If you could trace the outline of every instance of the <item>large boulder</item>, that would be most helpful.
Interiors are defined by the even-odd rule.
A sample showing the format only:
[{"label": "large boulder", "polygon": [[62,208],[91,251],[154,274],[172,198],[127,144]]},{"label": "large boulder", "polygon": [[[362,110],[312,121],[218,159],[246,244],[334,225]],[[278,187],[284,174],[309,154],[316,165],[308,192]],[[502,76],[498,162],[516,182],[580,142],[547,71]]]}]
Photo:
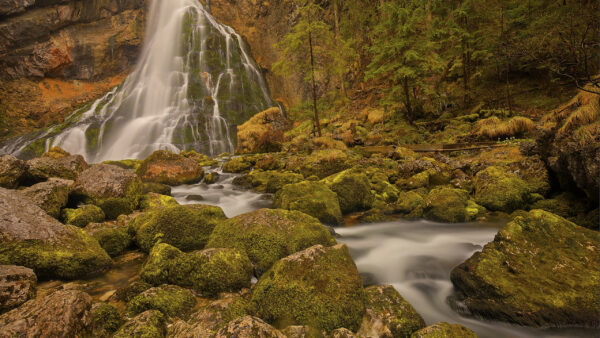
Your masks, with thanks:
[{"label": "large boulder", "polygon": [[79,174],[90,167],[89,166],[81,155],[72,155],[57,148],[52,148],[49,152],[38,158],[27,161],[28,170],[27,171],[27,178],[36,182],[44,181],[52,177],[61,178],[71,180],[76,180]]},{"label": "large boulder", "polygon": [[76,209],[66,208],[61,211],[62,219],[65,224],[73,225],[79,227],[84,227],[91,223],[103,222],[105,219],[105,215],[103,211],[100,207],[93,205],[84,205]]},{"label": "large boulder", "polygon": [[289,157],[286,162],[285,169],[303,174],[306,178],[314,175],[322,179],[326,177],[352,167],[356,160],[361,157],[347,150],[331,149],[322,149],[314,151],[309,156],[304,156],[298,155]]},{"label": "large boulder", "polygon": [[204,295],[215,296],[222,292],[231,292],[250,287],[252,272],[252,266],[246,254],[235,249],[223,248],[214,248],[184,253],[178,249],[167,244],[162,243],[154,246],[141,270],[141,278],[145,281],[154,285],[167,284],[173,284],[191,288]]},{"label": "large boulder", "polygon": [[364,173],[358,173],[347,170],[328,177],[323,180],[326,185],[334,192],[338,195],[340,208],[343,213],[347,213],[371,208],[374,201],[374,197],[371,191],[370,183],[367,177]]},{"label": "large boulder", "polygon": [[131,229],[135,232],[135,240],[139,247],[145,252],[149,252],[152,248],[159,240],[163,243],[170,244],[184,251],[203,249],[208,240],[209,236],[216,225],[226,219],[225,215],[221,208],[215,206],[201,205],[175,205],[166,207],[154,209],[147,212],[136,217],[130,224]]},{"label": "large boulder", "polygon": [[51,178],[47,181],[38,183],[21,191],[22,195],[23,194],[38,206],[45,211],[51,216],[58,219],[61,213],[61,209],[67,205],[73,181],[56,178]]},{"label": "large boulder", "polygon": [[76,227],[62,224],[47,214],[41,209],[17,192],[0,188],[0,264],[9,264],[22,265],[33,269],[40,278],[61,278],[68,279],[81,278],[89,274],[101,271],[111,266],[112,262],[109,256],[100,246],[97,241],[82,230]]},{"label": "large boulder", "polygon": [[5,155],[0,157],[0,187],[14,189],[18,187],[20,183],[22,178],[26,172],[27,166],[25,162],[10,155]]},{"label": "large boulder", "polygon": [[304,180],[304,177],[300,174],[290,172],[268,171],[254,170],[247,175],[247,179],[256,191],[270,193],[275,193],[287,184],[291,184],[298,183]]},{"label": "large boulder", "polygon": [[251,316],[245,316],[229,322],[226,326],[219,330],[214,337],[217,338],[253,337],[262,338],[286,338],[286,336],[274,327],[266,323],[262,319]]},{"label": "large boulder", "polygon": [[276,193],[274,200],[274,204],[277,208],[300,211],[317,218],[322,222],[327,224],[336,225],[343,223],[338,195],[326,186],[325,182],[305,181],[299,183],[286,185]]},{"label": "large boulder", "polygon": [[204,172],[201,165],[196,161],[187,157],[164,150],[160,150],[155,152],[141,163],[139,167],[136,169],[136,173],[141,177],[144,182],[151,182],[172,185],[190,184],[200,182],[204,176]]},{"label": "large boulder", "polygon": [[284,140],[284,136],[283,132],[291,126],[290,121],[284,116],[279,108],[270,108],[254,116],[242,125],[238,126],[237,137],[237,146],[236,153],[244,154],[247,153],[257,153],[276,152],[281,150],[282,143]]},{"label": "large boulder", "polygon": [[72,290],[60,290],[52,293],[44,297],[29,301],[21,306],[6,313],[0,316],[0,337],[74,337],[81,336],[86,333],[91,324],[92,318],[90,311],[92,306],[92,300],[90,296],[82,291]]},{"label": "large boulder", "polygon": [[129,303],[127,307],[127,311],[130,315],[134,316],[149,310],[157,310],[170,317],[182,317],[189,313],[196,304],[196,300],[193,293],[189,290],[175,285],[161,285],[161,286],[151,288],[134,297]]},{"label": "large boulder", "polygon": [[93,304],[91,311],[92,315],[92,337],[111,337],[112,333],[116,332],[123,323],[123,320],[118,309],[110,303],[99,302]]},{"label": "large boulder", "polygon": [[33,270],[22,266],[6,265],[0,265],[0,314],[19,306],[35,296],[36,292],[37,278]]},{"label": "large boulder", "polygon": [[150,192],[146,194],[141,197],[140,202],[139,208],[142,210],[148,210],[157,208],[162,207],[179,205],[176,199],[170,196]]},{"label": "large boulder", "polygon": [[431,220],[443,222],[448,222],[452,223],[469,221],[474,219],[485,208],[482,208],[472,201],[470,201],[468,192],[464,190],[445,187],[432,189],[424,199],[423,205],[424,217]]},{"label": "large boulder", "polygon": [[136,316],[124,324],[115,334],[112,338],[121,338],[142,337],[161,338],[166,336],[166,318],[159,310],[148,310]]},{"label": "large boulder", "polygon": [[353,330],[358,329],[365,310],[364,295],[361,278],[345,244],[341,244],[331,247],[325,247],[317,245],[284,258],[275,263],[271,269],[260,278],[253,291],[251,302],[254,311],[260,317],[279,326],[297,325],[308,325],[320,330],[331,331],[337,328],[344,327]]},{"label": "large boulder", "polygon": [[409,303],[390,285],[378,285],[365,288],[367,302],[366,303],[366,311],[358,333],[359,336],[372,337],[408,337],[414,332],[425,327],[425,323],[423,319]]},{"label": "large boulder", "polygon": [[477,338],[477,335],[473,331],[462,325],[458,324],[451,324],[444,322],[433,324],[413,333],[410,337],[413,338]]},{"label": "large boulder", "polygon": [[128,227],[110,222],[105,223],[89,223],[84,229],[87,233],[97,240],[101,247],[112,257],[120,255],[132,244],[133,240]]},{"label": "large boulder", "polygon": [[138,207],[142,186],[140,179],[131,171],[112,165],[102,164],[98,164],[82,172],[77,179],[73,188],[73,193],[88,203],[96,205],[102,209],[108,219],[114,219],[120,215],[125,214],[129,214]]},{"label": "large boulder", "polygon": [[276,209],[261,209],[256,211],[240,215],[219,223],[215,228],[210,236],[207,247],[224,248],[234,248],[246,253],[254,265],[258,273],[262,273],[272,266],[279,259],[314,245],[320,244],[326,246],[334,245],[336,242],[327,229],[316,219],[301,212]]},{"label": "large boulder", "polygon": [[527,203],[529,191],[525,182],[516,175],[507,171],[501,167],[495,166],[491,166],[475,174],[475,201],[486,208],[495,211],[511,212],[517,209],[523,209]]},{"label": "large boulder", "polygon": [[458,292],[457,296],[474,315],[531,326],[598,326],[600,315],[600,304],[598,264],[600,248],[598,233],[578,226],[560,217],[542,210],[534,210],[523,216],[517,217],[500,230],[493,241],[452,271],[451,279]]}]

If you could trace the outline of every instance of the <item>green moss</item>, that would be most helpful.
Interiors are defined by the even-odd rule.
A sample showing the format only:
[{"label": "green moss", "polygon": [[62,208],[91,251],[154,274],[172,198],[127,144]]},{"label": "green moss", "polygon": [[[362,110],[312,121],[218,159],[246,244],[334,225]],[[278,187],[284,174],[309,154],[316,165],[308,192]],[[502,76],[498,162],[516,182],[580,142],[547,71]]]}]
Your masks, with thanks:
[{"label": "green moss", "polygon": [[474,203],[469,204],[469,195],[465,190],[442,187],[431,190],[428,195],[424,198],[424,217],[431,220],[454,223],[459,222],[463,222],[471,220],[478,214],[479,210]]},{"label": "green moss", "polygon": [[248,179],[256,191],[270,193],[274,193],[281,189],[284,185],[296,183],[300,182],[304,179],[302,175],[290,172],[267,171],[255,170],[248,174]]},{"label": "green moss", "polygon": [[140,201],[140,206],[139,204],[140,209],[144,210],[148,210],[157,208],[164,207],[179,205],[175,198],[166,195],[162,195],[155,193],[148,193],[143,195]]},{"label": "green moss", "polygon": [[411,177],[407,179],[402,179],[395,183],[403,189],[409,189],[407,190],[422,188],[420,187],[425,187],[429,186],[430,182],[430,171],[428,170],[423,171],[423,172],[416,174]]},{"label": "green moss", "polygon": [[531,205],[531,209],[540,209],[548,211],[565,218],[575,217],[582,213],[584,213],[586,208],[584,204],[574,195],[570,193],[563,193],[550,199],[544,199],[537,201]]},{"label": "green moss", "polygon": [[259,272],[264,272],[274,263],[281,258],[314,245],[319,244],[327,246],[335,244],[335,240],[328,231],[317,219],[297,211],[262,209],[253,212],[237,216],[217,225],[210,237],[206,247],[216,247],[235,248],[246,253]]},{"label": "green moss", "polygon": [[240,173],[249,171],[252,168],[253,164],[252,162],[248,161],[247,157],[235,157],[230,160],[223,165],[223,171],[227,173]]},{"label": "green moss", "polygon": [[62,217],[64,223],[74,225],[78,227],[85,227],[90,223],[94,223],[101,222],[105,220],[105,215],[101,208],[94,205],[85,205],[77,209],[63,209],[61,217]]},{"label": "green moss", "polygon": [[136,280],[123,287],[116,290],[115,295],[116,299],[127,303],[136,296],[141,293],[151,288],[153,286],[145,282],[138,280]]},{"label": "green moss", "polygon": [[405,215],[409,218],[418,218],[422,217],[423,211],[423,197],[418,193],[414,191],[410,191],[406,192],[400,192],[397,200],[394,205],[394,211],[401,214]]},{"label": "green moss", "polygon": [[143,194],[154,193],[162,195],[171,196],[171,187],[167,185],[159,183],[149,182],[144,182],[142,186],[142,192]]},{"label": "green moss", "polygon": [[189,150],[191,151],[183,151],[179,154],[187,158],[189,158],[195,160],[199,165],[204,166],[214,166],[218,165],[218,161],[206,155],[198,153],[193,150]]},{"label": "green moss", "polygon": [[328,177],[323,180],[326,185],[338,196],[340,208],[343,213],[346,213],[368,209],[372,206],[374,199],[369,181],[366,175],[362,173],[356,173],[349,170],[346,170]]},{"label": "green moss", "polygon": [[203,182],[206,184],[213,184],[217,182],[219,178],[219,174],[216,172],[212,172],[205,175],[204,180]]},{"label": "green moss", "polygon": [[475,180],[475,201],[488,209],[495,211],[499,211],[510,212],[516,209],[522,209],[525,207],[529,192],[526,183],[514,174],[510,173],[499,167],[495,166],[491,166],[477,173]]},{"label": "green moss", "polygon": [[477,338],[477,335],[471,330],[466,327],[459,324],[450,324],[445,322],[441,322],[424,328],[414,333],[409,337],[414,338],[453,338],[457,337],[464,338]]},{"label": "green moss", "polygon": [[169,317],[183,317],[192,310],[196,303],[196,299],[191,291],[175,285],[162,285],[162,286],[151,288],[134,297],[129,303],[127,307],[127,312],[131,315],[136,315],[149,310],[157,310]]},{"label": "green moss", "polygon": [[206,243],[210,234],[215,226],[226,218],[222,210],[218,207],[203,205],[191,205],[183,206],[178,205],[154,209],[136,217],[131,223],[131,227],[135,234],[135,240],[139,247],[145,252],[149,252],[158,241],[172,245],[184,251],[202,249]]},{"label": "green moss", "polygon": [[318,245],[280,260],[260,278],[253,291],[251,301],[251,306],[256,315],[279,328],[283,328],[292,325],[308,325],[320,330],[330,331],[340,327],[345,327],[355,331],[359,326],[365,309],[364,300],[364,292],[360,276],[346,246],[342,245],[326,248]]},{"label": "green moss", "polygon": [[103,249],[112,257],[122,254],[132,243],[132,238],[128,231],[128,227],[104,223],[92,223],[85,227],[85,231],[95,238]]},{"label": "green moss", "polygon": [[312,152],[309,156],[292,156],[287,160],[285,169],[300,173],[307,177],[314,175],[318,176],[320,178],[324,178],[349,168],[352,166],[353,162],[357,160],[360,156],[352,152],[336,149],[325,149]]},{"label": "green moss", "polygon": [[135,170],[139,167],[142,162],[141,160],[131,159],[124,159],[126,160],[112,161],[105,161],[101,163],[107,164],[114,165],[124,169],[131,169]]},{"label": "green moss", "polygon": [[148,338],[160,338],[165,337],[166,329],[166,325],[165,316],[160,311],[150,310],[138,315],[126,323],[115,333],[114,338],[129,338],[133,337]]},{"label": "green moss", "polygon": [[123,320],[118,310],[114,305],[106,303],[98,303],[93,306],[92,311],[92,324],[93,330],[96,334],[100,334],[104,332],[111,333],[116,332],[123,323]]},{"label": "green moss", "polygon": [[329,189],[326,184],[319,182],[304,181],[299,183],[286,185],[276,193],[274,200],[274,205],[278,208],[300,211],[317,218],[324,223],[336,225],[343,223],[343,219],[337,194]]}]

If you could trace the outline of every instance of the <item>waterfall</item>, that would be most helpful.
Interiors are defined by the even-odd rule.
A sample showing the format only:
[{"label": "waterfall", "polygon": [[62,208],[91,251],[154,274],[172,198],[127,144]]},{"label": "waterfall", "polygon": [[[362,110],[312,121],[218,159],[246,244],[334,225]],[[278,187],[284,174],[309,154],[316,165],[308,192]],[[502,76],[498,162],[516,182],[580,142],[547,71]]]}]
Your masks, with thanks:
[{"label": "waterfall", "polygon": [[151,4],[144,45],[139,59],[133,71],[123,83],[92,104],[74,112],[62,123],[36,135],[22,137],[3,147],[0,152],[11,153],[27,157],[53,146],[59,146],[72,153],[82,154],[90,162],[131,158],[144,158],[156,150],[163,149],[175,151],[192,149],[210,155],[234,151],[236,126],[242,123],[255,114],[273,105],[264,79],[241,36],[231,28],[218,22],[198,0],[153,0]]}]

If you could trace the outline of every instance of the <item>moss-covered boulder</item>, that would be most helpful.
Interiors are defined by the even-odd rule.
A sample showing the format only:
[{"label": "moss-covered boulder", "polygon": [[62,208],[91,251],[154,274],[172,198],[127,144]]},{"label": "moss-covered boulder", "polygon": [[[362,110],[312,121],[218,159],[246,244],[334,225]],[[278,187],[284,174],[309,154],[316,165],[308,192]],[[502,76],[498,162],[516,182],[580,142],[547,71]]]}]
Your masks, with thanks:
[{"label": "moss-covered boulder", "polygon": [[542,210],[533,210],[523,217],[517,217],[500,230],[493,241],[485,246],[482,252],[477,253],[452,271],[451,279],[458,292],[458,296],[474,315],[531,326],[598,326],[600,315],[600,304],[598,264],[600,248],[598,233],[578,226],[560,217]]},{"label": "moss-covered boulder", "polygon": [[50,151],[41,157],[27,161],[28,168],[26,173],[27,179],[36,182],[41,182],[53,177],[71,180],[76,180],[79,174],[90,167],[89,166],[81,155],[70,155],[68,152]]},{"label": "moss-covered boulder", "polygon": [[101,162],[105,164],[114,165],[120,167],[124,169],[128,169],[135,170],[139,167],[142,162],[142,160],[134,159],[124,159],[126,160],[111,161],[107,161]]},{"label": "moss-covered boulder", "polygon": [[469,221],[475,218],[479,212],[479,208],[473,202],[469,203],[469,195],[465,190],[443,187],[432,189],[424,199],[424,217],[431,220],[453,223]]},{"label": "moss-covered boulder", "polygon": [[149,252],[156,243],[159,242],[170,244],[184,251],[195,250],[204,248],[209,236],[216,225],[226,219],[225,215],[221,208],[213,206],[203,205],[175,205],[151,210],[138,216],[130,222],[131,231],[135,234],[134,239],[138,246],[145,252]]},{"label": "moss-covered boulder", "polygon": [[95,337],[110,337],[113,333],[117,331],[124,322],[118,310],[114,305],[107,303],[100,302],[93,304],[91,311],[92,319],[92,335]]},{"label": "moss-covered boulder", "polygon": [[255,115],[247,121],[238,127],[237,136],[237,144],[236,153],[244,154],[249,153],[256,153],[275,152],[281,149],[284,138],[284,130],[288,129],[291,125],[289,121],[283,114],[279,108],[274,107],[266,110]]},{"label": "moss-covered boulder", "polygon": [[142,186],[142,192],[143,194],[152,193],[163,195],[171,196],[171,187],[168,185],[159,183],[151,182],[144,182]]},{"label": "moss-covered boulder", "polygon": [[565,218],[572,218],[586,212],[586,206],[581,199],[581,198],[571,193],[566,192],[555,196],[552,198],[540,200],[535,202],[531,205],[531,209],[542,209]]},{"label": "moss-covered boulder", "polygon": [[275,207],[283,209],[300,211],[317,218],[322,222],[327,224],[336,225],[343,223],[343,219],[337,194],[327,187],[326,183],[311,181],[304,181],[299,183],[286,185],[275,194],[274,201]]},{"label": "moss-covered boulder", "polygon": [[166,320],[164,315],[160,311],[154,310],[148,310],[136,316],[127,322],[115,333],[114,338],[127,338],[136,337],[161,338],[166,336]]},{"label": "moss-covered boulder", "polygon": [[215,338],[224,338],[247,337],[281,338],[287,338],[283,333],[259,318],[251,316],[243,316],[245,317],[238,318],[230,322],[216,333]]},{"label": "moss-covered boulder", "polygon": [[127,227],[116,224],[106,223],[90,223],[83,229],[89,234],[96,239],[102,248],[112,257],[122,254],[132,243],[132,236],[130,235]]},{"label": "moss-covered boulder", "polygon": [[0,314],[1,314],[19,306],[36,296],[37,277],[33,271],[33,270],[22,266],[8,265],[0,265]]},{"label": "moss-covered boulder", "polygon": [[100,164],[92,167],[84,171],[80,174],[75,182],[73,189],[73,194],[78,198],[89,204],[93,204],[101,208],[104,212],[107,219],[114,219],[123,214],[129,214],[138,207],[139,200],[141,196],[142,184],[139,178],[132,172],[112,165]]},{"label": "moss-covered boulder", "polygon": [[193,293],[189,290],[175,285],[161,285],[161,286],[151,288],[134,297],[127,306],[127,312],[131,315],[136,315],[149,310],[157,310],[169,317],[182,317],[189,313],[197,303]]},{"label": "moss-covered boulder", "polygon": [[466,327],[462,325],[458,324],[451,324],[444,322],[433,324],[413,333],[409,338],[477,338],[477,335],[473,331]]},{"label": "moss-covered boulder", "polygon": [[396,201],[394,205],[394,212],[399,213],[409,218],[418,218],[422,217],[423,213],[424,200],[422,195],[416,191],[409,191],[407,192],[400,192]]},{"label": "moss-covered boulder", "polygon": [[146,194],[141,197],[139,204],[139,208],[142,210],[148,210],[157,208],[164,207],[179,205],[176,199],[172,197],[167,195],[163,195],[151,192]]},{"label": "moss-covered boulder", "polygon": [[38,206],[45,211],[51,216],[58,219],[61,213],[61,208],[67,205],[72,185],[74,181],[56,178],[50,178],[48,181],[42,182],[21,190],[22,195],[23,194]]},{"label": "moss-covered boulder", "polygon": [[84,227],[91,223],[97,223],[105,221],[105,215],[102,209],[94,205],[84,205],[76,209],[72,209],[68,208],[62,210],[61,217],[64,223],[72,225],[79,227]]},{"label": "moss-covered boulder", "polygon": [[491,166],[479,172],[478,172],[475,178],[475,201],[486,208],[495,211],[499,211],[510,212],[517,209],[523,209],[527,202],[529,192],[526,183],[516,175],[509,172],[498,166]]},{"label": "moss-covered boulder", "polygon": [[209,172],[211,173],[207,173],[204,177],[204,181],[202,181],[206,184],[212,184],[216,183],[219,179],[220,176],[218,172]]},{"label": "moss-covered boulder", "polygon": [[275,325],[282,328],[291,325],[308,325],[320,330],[331,331],[340,327],[344,327],[354,330],[358,329],[365,310],[364,297],[364,291],[362,287],[362,280],[346,246],[341,244],[331,247],[325,247],[317,245],[279,260],[260,278],[253,291],[251,301],[252,308],[258,316]]},{"label": "moss-covered boulder", "polygon": [[409,303],[390,285],[376,285],[365,288],[366,298],[366,311],[361,324],[360,328],[357,332],[359,336],[372,337],[408,337],[414,332],[426,326],[423,319]]},{"label": "moss-covered boulder", "polygon": [[354,161],[361,157],[349,151],[334,149],[323,149],[314,151],[308,156],[293,156],[289,157],[285,165],[285,169],[300,173],[307,177],[314,175],[319,177],[321,179],[334,174],[351,167]]},{"label": "moss-covered boulder", "polygon": [[344,213],[368,209],[372,206],[374,199],[371,189],[370,183],[366,175],[363,173],[352,172],[351,170],[346,170],[323,179],[323,181],[331,190],[337,194],[341,211]]},{"label": "moss-covered boulder", "polygon": [[141,277],[144,281],[157,285],[168,283],[191,288],[205,295],[214,296],[221,292],[232,292],[250,286],[252,274],[252,265],[246,254],[235,249],[225,248],[213,248],[185,253],[174,247],[164,243],[155,245],[141,271]]},{"label": "moss-covered boulder", "polygon": [[403,189],[408,189],[408,190],[421,188],[424,187],[428,187],[430,183],[430,176],[431,172],[429,170],[425,170],[406,179],[401,179],[395,184]]},{"label": "moss-covered boulder", "polygon": [[203,154],[201,154],[193,150],[188,150],[190,151],[181,151],[180,154],[181,155],[185,157],[193,160],[197,162],[200,166],[204,167],[205,166],[214,166],[218,165],[218,161],[215,159],[207,155]]},{"label": "moss-covered boulder", "polygon": [[237,173],[248,172],[252,167],[254,163],[246,157],[239,156],[241,157],[234,157],[224,164],[222,168],[223,172],[230,173]]},{"label": "moss-covered boulder", "polygon": [[27,169],[27,166],[25,162],[10,155],[0,156],[0,187],[11,189],[16,189],[19,185]]},{"label": "moss-covered boulder", "polygon": [[10,264],[26,266],[34,270],[39,279],[53,278],[66,279],[84,278],[84,276],[104,270],[111,266],[112,261],[96,240],[77,227],[61,224],[19,193],[15,191],[0,188],[0,264]]},{"label": "moss-covered boulder", "polygon": [[247,177],[255,191],[270,193],[275,193],[287,184],[292,184],[300,182],[304,180],[304,177],[300,174],[290,172],[268,171],[254,170],[247,175]]},{"label": "moss-covered boulder", "polygon": [[121,301],[128,303],[136,296],[141,293],[151,288],[152,285],[141,280],[137,279],[122,287],[117,289],[114,295],[114,300]]},{"label": "moss-covered boulder", "polygon": [[246,253],[259,273],[264,272],[278,260],[296,252],[318,244],[326,246],[334,245],[336,242],[327,229],[316,219],[301,212],[276,209],[261,209],[256,211],[240,215],[220,223],[215,227],[206,246],[215,247],[235,248]]},{"label": "moss-covered boulder", "polygon": [[200,182],[204,176],[204,172],[201,165],[196,161],[179,154],[164,150],[160,150],[155,152],[143,161],[136,170],[136,172],[144,182],[151,182],[172,185],[190,184]]}]

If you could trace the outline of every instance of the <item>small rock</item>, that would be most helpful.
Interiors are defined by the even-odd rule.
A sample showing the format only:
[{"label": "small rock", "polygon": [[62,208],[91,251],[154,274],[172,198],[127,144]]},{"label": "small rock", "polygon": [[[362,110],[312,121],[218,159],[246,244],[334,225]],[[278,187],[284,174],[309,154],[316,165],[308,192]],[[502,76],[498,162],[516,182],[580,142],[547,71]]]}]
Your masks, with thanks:
[{"label": "small rock", "polygon": [[33,270],[22,266],[4,265],[0,265],[0,313],[2,313],[17,307],[24,303],[35,296],[36,292],[37,278]]},{"label": "small rock", "polygon": [[27,166],[25,162],[10,155],[5,155],[0,157],[0,187],[11,189],[16,189],[21,181],[22,178],[26,172]]}]

